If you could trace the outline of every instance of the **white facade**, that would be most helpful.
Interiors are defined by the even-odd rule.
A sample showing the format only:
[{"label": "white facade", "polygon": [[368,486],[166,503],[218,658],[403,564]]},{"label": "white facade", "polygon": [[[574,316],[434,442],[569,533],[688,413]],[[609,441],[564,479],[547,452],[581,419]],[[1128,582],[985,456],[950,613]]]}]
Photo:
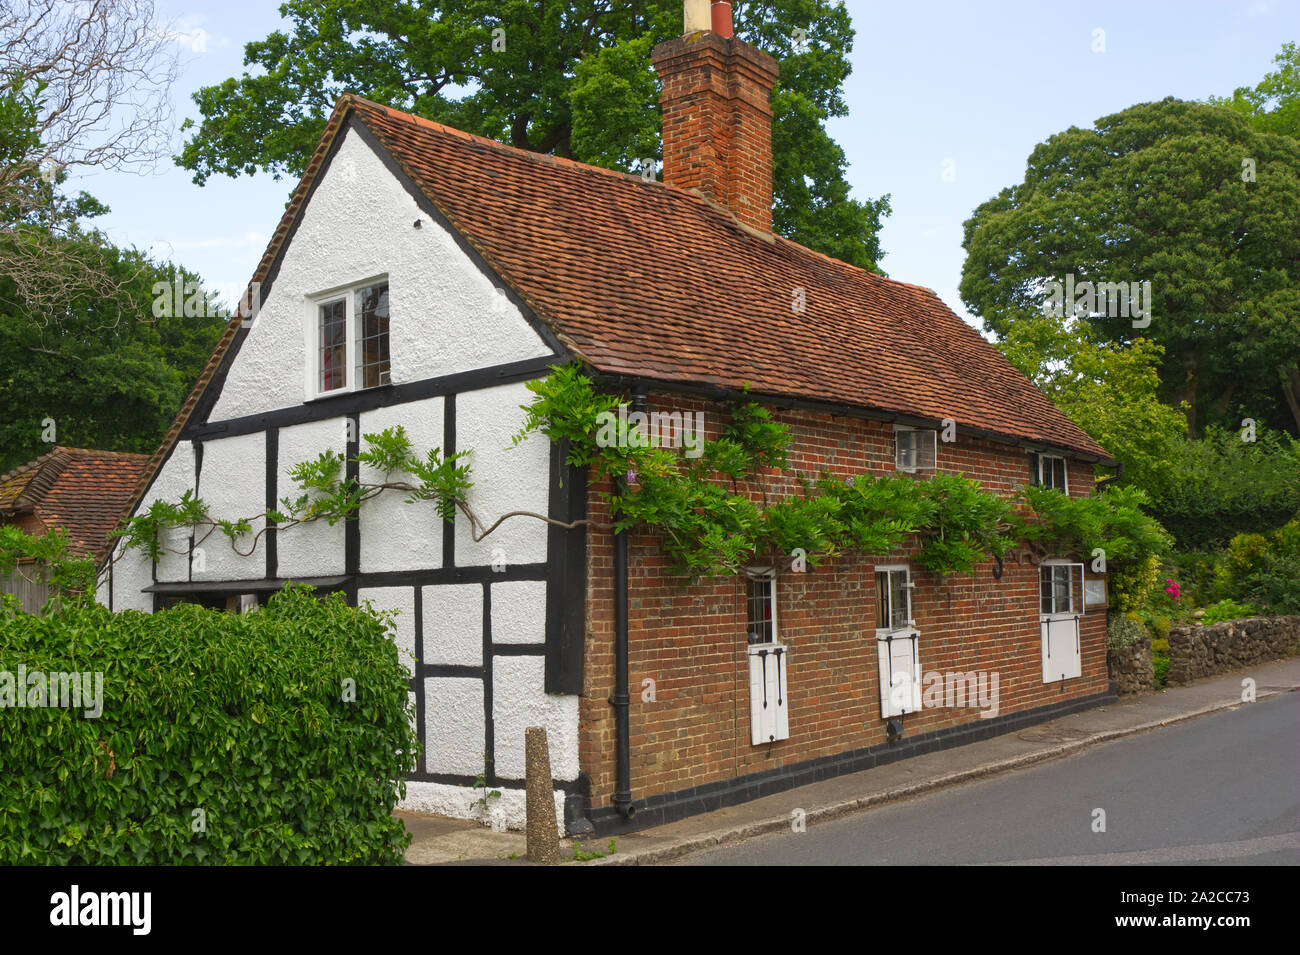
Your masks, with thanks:
[{"label": "white facade", "polygon": [[[420,457],[430,448],[472,450],[469,505],[489,524],[511,509],[548,513],[551,447],[541,436],[511,447],[530,395],[517,374],[503,383],[491,373],[441,386],[436,381],[518,362],[563,360],[483,269],[415,198],[355,129],[341,130],[336,150],[302,211],[250,329],[228,366],[217,399],[204,421],[190,421],[143,499],[141,511],[156,499],[175,501],[194,488],[217,519],[262,515],[268,502],[300,494],[288,475],[293,465],[329,449],[344,455],[352,438],[402,424]],[[219,531],[209,536],[194,560],[170,553],[155,565],[138,550],[118,555],[99,598],[116,609],[154,609],[154,583],[183,596],[194,583],[233,593],[252,582],[265,592],[271,581],[344,578],[358,600],[397,614],[392,635],[412,673],[412,702],[424,745],[419,768],[408,782],[404,808],[434,811],[516,827],[523,826],[524,729],[539,724],[548,730],[560,826],[566,790],[578,779],[578,697],[544,692],[549,547],[547,524],[529,517],[512,518],[479,543],[462,514],[449,529],[428,503],[407,504],[396,490],[362,506],[358,521],[279,528],[259,538],[250,556],[238,555]],[[375,399],[371,393],[316,398],[313,335],[319,294],[380,277],[389,284],[391,386],[431,387],[413,397]],[[488,787],[503,791],[485,816],[474,804],[486,754],[495,756]],[[167,546],[183,551],[188,531],[175,533]],[[376,482],[381,476],[362,466],[360,480]]]}]

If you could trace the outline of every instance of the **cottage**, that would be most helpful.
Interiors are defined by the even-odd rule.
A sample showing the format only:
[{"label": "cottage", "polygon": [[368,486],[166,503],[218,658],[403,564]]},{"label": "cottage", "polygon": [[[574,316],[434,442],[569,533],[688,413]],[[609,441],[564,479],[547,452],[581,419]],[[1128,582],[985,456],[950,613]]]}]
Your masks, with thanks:
[{"label": "cottage", "polygon": [[[28,535],[41,536],[52,530],[61,530],[67,534],[67,554],[72,557],[89,558],[99,565],[108,557],[112,542],[109,537],[149,461],[148,455],[56,446],[50,451],[0,477],[0,525],[14,526]],[[49,596],[46,578],[33,562],[23,562],[0,581],[0,592],[15,594],[26,611],[39,612]]]},{"label": "cottage", "polygon": [[[153,609],[172,599],[240,599],[246,606],[293,578],[398,612],[395,639],[411,655],[411,691],[423,752],[408,788],[407,806],[471,817],[477,776],[502,793],[492,810],[507,825],[522,823],[525,727],[548,728],[557,812],[569,834],[617,832],[768,794],[811,780],[1011,730],[1108,699],[1105,605],[1084,607],[1085,578],[1097,577],[1071,553],[942,577],[916,564],[914,547],[872,556],[847,555],[815,568],[755,566],[738,575],[692,582],[669,573],[659,539],[645,533],[613,533],[600,483],[567,466],[556,447],[537,434],[512,447],[534,381],[555,365],[579,361],[604,389],[627,395],[640,414],[680,415],[716,437],[738,395],[761,400],[792,433],[787,489],[795,476],[963,473],[1006,495],[1035,482],[1077,497],[1093,493],[1095,469],[1117,463],[929,290],[865,272],[772,234],[771,95],[777,63],[687,2],[687,33],[653,50],[663,87],[664,183],[521,151],[350,95],[341,98],[252,280],[259,306],[233,319],[125,513],[195,492],[222,518],[248,517],[257,542],[247,555],[209,539],[197,554],[181,528],[156,563],[137,550],[117,553],[99,593],[114,609]],[[441,522],[430,504],[379,496],[347,521],[278,527],[266,512],[294,490],[290,469],[328,449],[346,457],[349,476],[366,479],[369,466],[356,459],[364,435],[401,424],[417,449],[472,450],[472,508],[487,520],[517,509],[551,516],[553,523],[513,517],[481,540],[462,514]]]}]

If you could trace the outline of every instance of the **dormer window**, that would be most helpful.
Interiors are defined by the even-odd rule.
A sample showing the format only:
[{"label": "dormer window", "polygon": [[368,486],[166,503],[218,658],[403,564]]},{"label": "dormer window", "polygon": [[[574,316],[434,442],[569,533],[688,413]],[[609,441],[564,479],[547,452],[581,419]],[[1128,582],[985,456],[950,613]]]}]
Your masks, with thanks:
[{"label": "dormer window", "polygon": [[311,326],[312,351],[315,366],[311,393],[316,396],[375,387],[390,384],[389,327],[389,291],[387,281],[372,282],[315,297],[313,320]]},{"label": "dormer window", "polygon": [[1031,470],[1034,483],[1046,487],[1057,489],[1068,494],[1068,486],[1066,460],[1063,456],[1038,453],[1033,456],[1031,462]]},{"label": "dormer window", "polygon": [[937,432],[932,429],[922,429],[900,426],[895,426],[895,460],[896,470],[906,472],[935,468],[937,459]]}]

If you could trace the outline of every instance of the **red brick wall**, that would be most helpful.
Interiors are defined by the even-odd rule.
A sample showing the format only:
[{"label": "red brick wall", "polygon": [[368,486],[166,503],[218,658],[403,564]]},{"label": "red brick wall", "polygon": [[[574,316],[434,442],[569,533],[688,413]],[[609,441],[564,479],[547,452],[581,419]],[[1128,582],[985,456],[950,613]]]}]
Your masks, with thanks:
[{"label": "red brick wall", "polygon": [[[743,580],[737,577],[690,584],[670,574],[656,538],[633,533],[629,542],[629,665],[632,795],[639,799],[885,742],[885,721],[881,718],[874,627],[875,601],[874,564],[906,561],[907,552],[876,558],[848,555],[801,574],[785,573],[777,580],[778,639],[788,647],[789,740],[751,746]],[[919,632],[922,671],[997,671],[1000,715],[1107,690],[1104,608],[1090,609],[1084,615],[1081,678],[1047,686],[1042,684],[1036,565],[1008,559],[1002,580],[993,580],[991,564],[981,565],[973,576],[938,577],[912,562],[913,614]],[[607,700],[614,687],[612,533],[593,528],[589,535],[586,676],[580,711],[580,761],[592,782],[592,809],[607,806],[614,788],[616,748],[613,709]],[[776,415],[792,427],[792,467],[812,477],[825,467],[840,475],[893,473],[893,432],[890,424],[793,411]],[[1027,451],[959,436],[956,444],[939,443],[939,470],[963,472],[1006,494],[1029,481]],[[905,716],[905,730],[910,735],[981,719],[977,708],[938,708]],[[1092,487],[1092,467],[1069,461],[1070,493],[1084,494]],[[695,410],[709,407],[651,396],[650,410]],[[609,516],[593,494],[590,516],[603,523]],[[644,679],[654,680],[655,701],[641,699]],[[706,421],[712,438],[722,419],[710,409]]]}]

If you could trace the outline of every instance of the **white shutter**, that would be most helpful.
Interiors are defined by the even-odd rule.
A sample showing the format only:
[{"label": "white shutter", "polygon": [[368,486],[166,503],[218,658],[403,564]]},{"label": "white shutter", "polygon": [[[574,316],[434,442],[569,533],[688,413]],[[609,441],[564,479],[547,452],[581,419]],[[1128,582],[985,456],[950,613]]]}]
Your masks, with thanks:
[{"label": "white shutter", "polygon": [[1081,676],[1081,663],[1079,617],[1072,616],[1061,619],[1042,619],[1041,624],[1043,672],[1043,683],[1051,683],[1064,679],[1075,678]]},{"label": "white shutter", "polygon": [[749,646],[749,680],[752,746],[789,738],[787,681],[788,655],[786,648],[778,643]]},{"label": "white shutter", "polygon": [[904,630],[891,633],[880,633],[877,637],[880,694],[882,717],[886,718],[921,710],[921,678],[919,660],[919,632],[911,630]]}]

